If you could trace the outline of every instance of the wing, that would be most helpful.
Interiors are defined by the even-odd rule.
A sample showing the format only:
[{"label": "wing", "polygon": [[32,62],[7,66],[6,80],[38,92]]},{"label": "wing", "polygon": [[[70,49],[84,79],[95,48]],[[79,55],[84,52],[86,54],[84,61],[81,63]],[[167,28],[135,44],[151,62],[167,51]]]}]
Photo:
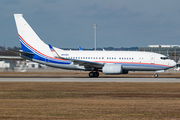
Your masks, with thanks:
[{"label": "wing", "polygon": [[8,59],[12,60],[13,59],[18,60],[22,60],[24,59],[18,56],[0,56],[0,59]]},{"label": "wing", "polygon": [[100,69],[105,65],[102,63],[100,63],[88,61],[81,60],[71,59],[65,59],[71,61],[75,64],[78,64],[80,66],[85,66],[87,68],[92,67],[96,68],[100,68]]},{"label": "wing", "polygon": [[84,67],[88,68],[92,67],[101,69],[104,65],[104,63],[100,63],[88,61],[83,60],[71,59],[65,58],[60,56],[50,44],[48,44],[51,51],[54,57],[66,60],[71,61],[74,63],[72,64],[76,64],[80,66],[84,66]]}]

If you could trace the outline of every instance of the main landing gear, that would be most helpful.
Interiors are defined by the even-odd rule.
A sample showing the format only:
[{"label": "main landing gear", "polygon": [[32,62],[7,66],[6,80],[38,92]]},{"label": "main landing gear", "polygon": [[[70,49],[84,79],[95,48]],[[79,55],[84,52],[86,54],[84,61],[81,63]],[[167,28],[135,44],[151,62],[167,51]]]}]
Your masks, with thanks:
[{"label": "main landing gear", "polygon": [[99,76],[99,72],[90,72],[89,75],[89,77],[98,77]]}]

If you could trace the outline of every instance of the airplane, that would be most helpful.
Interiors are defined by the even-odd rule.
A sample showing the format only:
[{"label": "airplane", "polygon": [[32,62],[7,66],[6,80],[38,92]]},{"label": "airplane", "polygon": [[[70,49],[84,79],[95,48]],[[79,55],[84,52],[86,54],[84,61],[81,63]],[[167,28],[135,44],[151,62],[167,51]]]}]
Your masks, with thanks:
[{"label": "airplane", "polygon": [[156,71],[154,75],[154,77],[158,77],[158,71],[163,71],[173,67],[177,64],[176,63],[175,61],[170,59],[164,55],[156,53],[151,52],[129,51],[97,51],[75,50],[63,50],[56,47],[54,47],[49,44],[44,43],[38,36],[26,21],[23,17],[23,14],[14,14],[15,21],[17,29],[20,42],[21,43],[22,51],[17,51],[15,52],[19,52],[21,57],[25,59],[31,60],[31,61],[47,65],[53,67],[64,69],[75,70],[79,70],[90,71],[89,73],[89,77],[98,77],[100,71],[104,74],[114,75],[119,74],[128,74],[129,71]]}]

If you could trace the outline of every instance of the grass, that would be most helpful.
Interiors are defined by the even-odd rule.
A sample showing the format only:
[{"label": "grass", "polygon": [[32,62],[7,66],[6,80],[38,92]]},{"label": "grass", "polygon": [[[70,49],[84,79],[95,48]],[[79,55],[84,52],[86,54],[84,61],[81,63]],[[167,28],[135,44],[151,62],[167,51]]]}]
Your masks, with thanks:
[{"label": "grass", "polygon": [[180,119],[180,83],[52,83],[44,82],[46,83],[36,82],[0,82],[0,119],[53,119],[98,119],[102,120],[107,119]]}]

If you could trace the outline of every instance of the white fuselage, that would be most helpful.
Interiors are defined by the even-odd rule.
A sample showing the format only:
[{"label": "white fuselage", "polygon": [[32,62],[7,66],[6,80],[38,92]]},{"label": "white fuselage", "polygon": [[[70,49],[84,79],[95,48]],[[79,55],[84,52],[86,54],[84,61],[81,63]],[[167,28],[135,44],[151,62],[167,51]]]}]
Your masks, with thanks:
[{"label": "white fuselage", "polygon": [[[161,54],[149,52],[130,51],[70,51],[64,50],[66,51],[58,50],[57,49],[58,54],[62,57],[72,60],[88,61],[93,62],[101,63],[106,64],[121,64],[124,70],[133,71],[147,71],[164,70],[169,68],[175,66],[176,63],[173,60],[169,59],[161,59],[167,57]],[[67,68],[67,66],[63,64],[61,67],[61,68],[74,69],[85,69],[84,67],[70,61],[69,60],[70,64],[66,64],[69,66]]]}]

